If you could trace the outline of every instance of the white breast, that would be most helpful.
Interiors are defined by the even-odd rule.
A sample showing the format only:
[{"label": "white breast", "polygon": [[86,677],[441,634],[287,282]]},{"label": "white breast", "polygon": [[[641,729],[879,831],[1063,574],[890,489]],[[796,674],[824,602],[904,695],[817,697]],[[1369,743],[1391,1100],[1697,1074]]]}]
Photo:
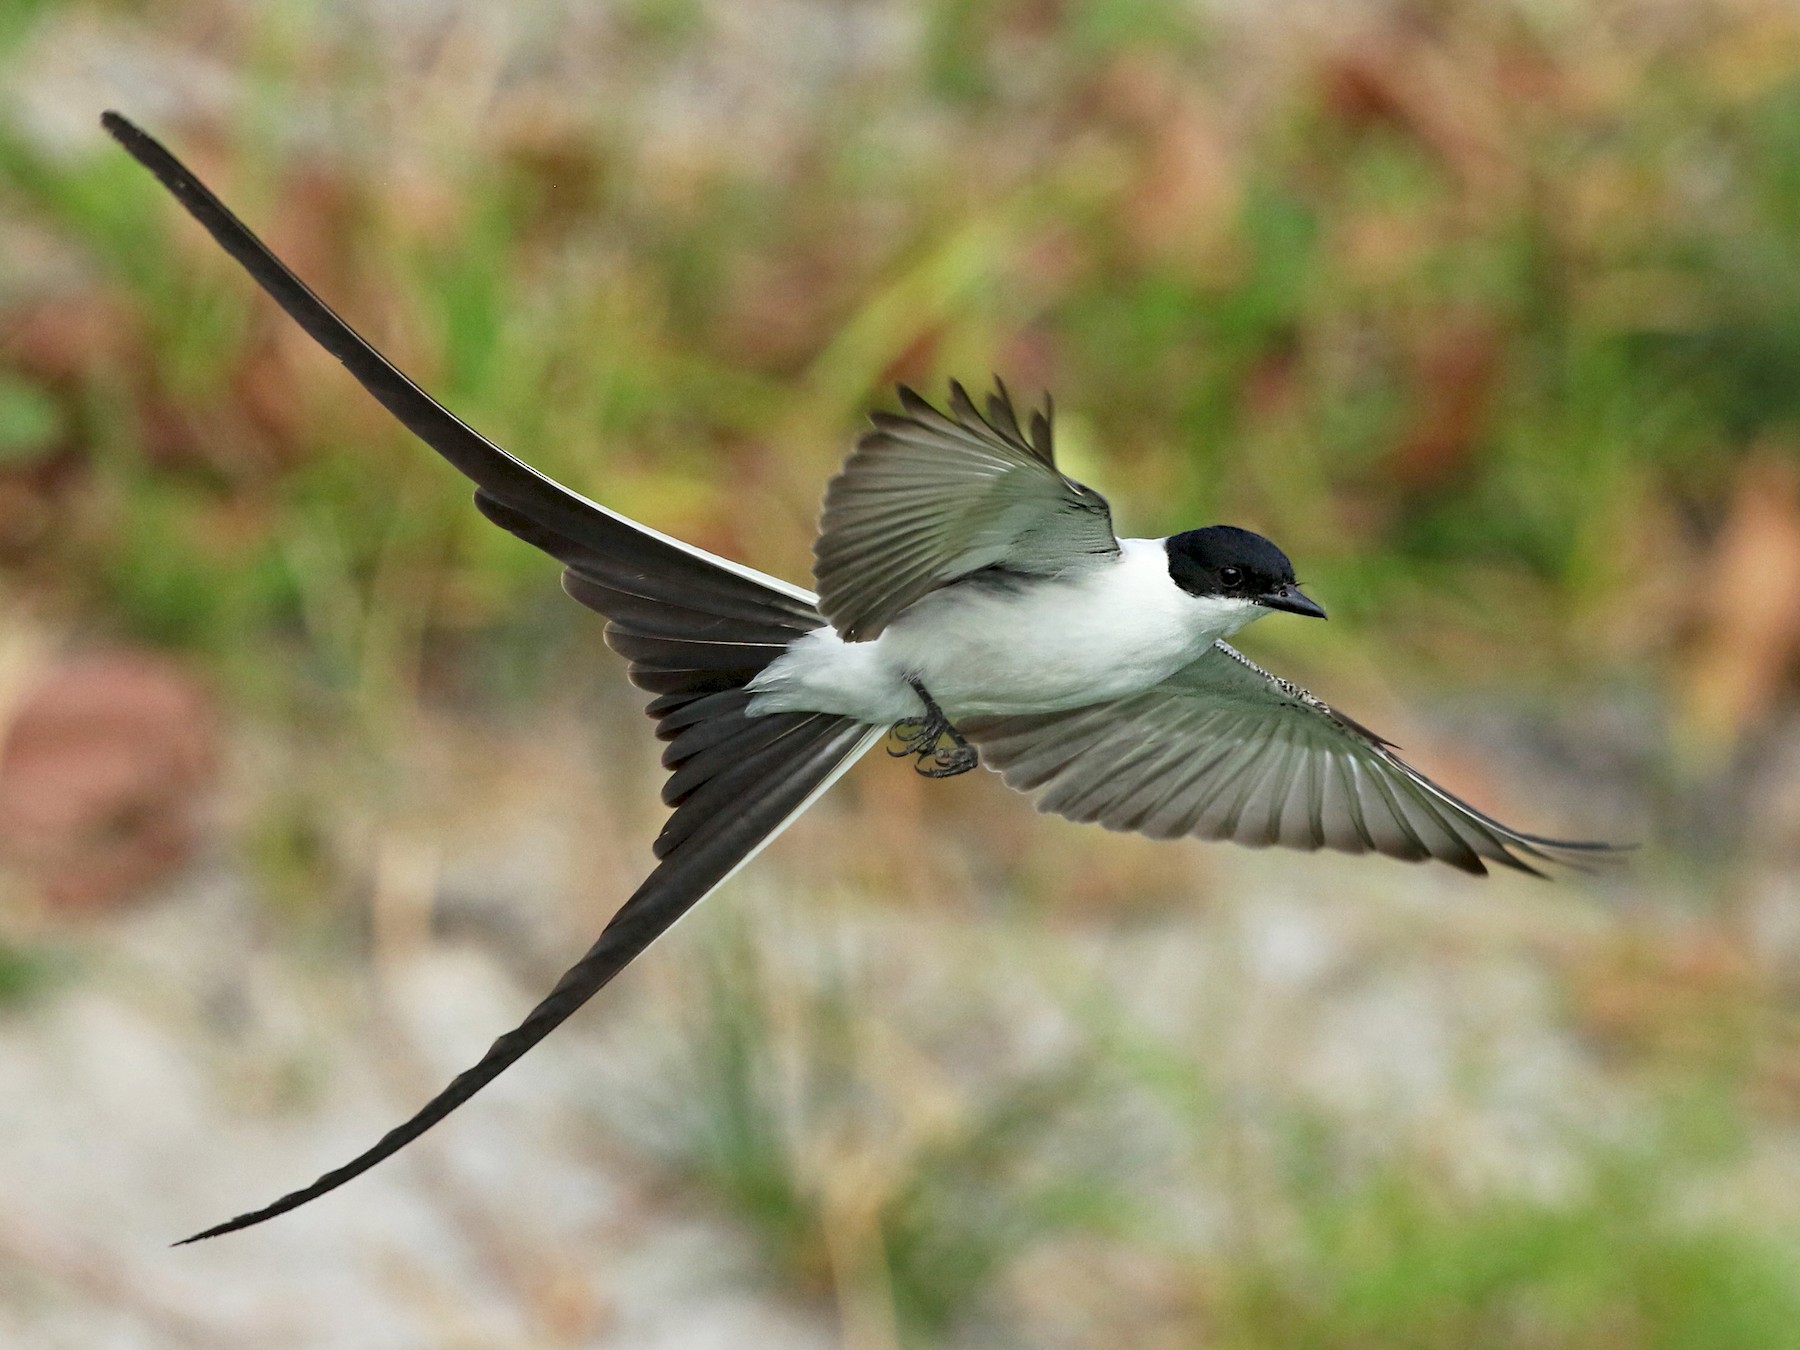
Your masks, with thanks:
[{"label": "white breast", "polygon": [[877,723],[918,715],[919,704],[906,680],[916,676],[952,718],[967,715],[1045,711],[1119,698],[1154,685],[1263,612],[1249,602],[1193,597],[1172,583],[1162,540],[1125,540],[1120,558],[1058,579],[957,585],[932,593],[906,610],[871,643],[844,643],[827,629],[805,637],[754,681],[758,711],[804,710],[837,712]]}]

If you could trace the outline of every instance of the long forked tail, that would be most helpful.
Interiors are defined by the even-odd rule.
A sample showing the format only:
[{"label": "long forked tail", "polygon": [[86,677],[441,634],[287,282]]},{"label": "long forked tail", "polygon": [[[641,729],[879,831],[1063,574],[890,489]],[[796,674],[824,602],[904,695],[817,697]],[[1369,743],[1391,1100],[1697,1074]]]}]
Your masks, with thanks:
[{"label": "long forked tail", "polygon": [[454,1110],[531,1049],[802,813],[883,734],[881,729],[831,714],[792,713],[750,716],[745,684],[797,634],[790,600],[778,593],[755,597],[737,576],[721,572],[708,587],[696,578],[618,566],[478,493],[477,504],[492,520],[565,561],[565,587],[583,603],[608,615],[607,641],[630,659],[632,681],[654,695],[649,707],[666,745],[664,799],[674,809],[654,847],[660,864],[608,923],[596,942],[517,1027],[498,1038],[479,1062],[458,1076],[419,1111],[359,1156],[272,1203],[184,1239],[191,1243],[263,1222],[326,1194],[400,1150]]},{"label": "long forked tail", "polygon": [[796,713],[751,717],[746,683],[795,639],[823,624],[809,592],[652,531],[566,489],[482,437],[422,391],[318,298],[173,155],[126,119],[109,111],[101,121],[110,134],[154,175],[271,297],[402,423],[477,484],[476,504],[488,518],[564,562],[568,592],[608,618],[607,640],[631,660],[630,678],[649,693],[670,774],[662,794],[674,811],[654,846],[659,865],[613,917],[594,944],[518,1027],[497,1039],[482,1059],[364,1153],[277,1201],[183,1240],[197,1241],[260,1223],[326,1194],[405,1147],[517,1061],[788,825],[881,736],[880,730],[832,715]]},{"label": "long forked tail", "polygon": [[[795,716],[774,745],[766,745],[699,787],[671,816],[669,830],[681,826],[681,835],[654,871],[613,917],[594,944],[516,1028],[498,1037],[483,1057],[406,1120],[357,1157],[273,1202],[181,1240],[183,1245],[253,1226],[319,1198],[396,1153],[454,1111],[547,1036],[686,913],[773,839],[879,738],[881,732],[841,718]],[[727,713],[717,718],[738,732],[763,733],[754,720]],[[714,719],[701,717],[687,725],[689,730],[705,726]],[[715,797],[734,803],[730,810],[717,811]]]}]

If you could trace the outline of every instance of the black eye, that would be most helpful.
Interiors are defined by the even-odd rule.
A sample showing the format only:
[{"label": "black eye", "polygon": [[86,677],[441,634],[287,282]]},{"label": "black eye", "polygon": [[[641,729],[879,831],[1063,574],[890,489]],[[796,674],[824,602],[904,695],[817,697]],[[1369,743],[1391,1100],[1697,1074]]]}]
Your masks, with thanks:
[{"label": "black eye", "polygon": [[1235,587],[1243,582],[1243,573],[1240,568],[1233,566],[1228,566],[1220,569],[1219,574],[1219,580],[1224,587]]}]

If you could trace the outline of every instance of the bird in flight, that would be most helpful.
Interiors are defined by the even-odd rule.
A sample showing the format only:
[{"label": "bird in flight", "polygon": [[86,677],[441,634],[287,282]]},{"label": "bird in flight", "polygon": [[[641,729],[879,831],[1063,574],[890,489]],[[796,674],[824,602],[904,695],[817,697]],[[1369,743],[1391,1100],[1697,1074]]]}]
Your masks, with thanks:
[{"label": "bird in flight", "polygon": [[607,642],[626,658],[665,748],[667,822],[653,845],[656,867],[530,1015],[414,1115],[356,1158],[278,1200],[184,1239],[189,1243],[255,1225],[323,1196],[408,1145],[519,1059],[766,845],[879,741],[931,778],[960,774],[984,762],[1048,812],[1160,839],[1183,837],[1437,861],[1480,875],[1490,863],[1535,873],[1542,863],[1576,864],[1609,846],[1547,839],[1516,831],[1470,806],[1399,759],[1391,744],[1297,686],[1264,671],[1223,640],[1270,612],[1324,618],[1279,548],[1254,532],[1219,524],[1158,539],[1119,539],[1105,499],[1056,468],[1051,408],[1021,419],[999,382],[980,407],[955,383],[945,412],[901,387],[898,412],[880,411],[826,491],[815,553],[816,594],[664,535],[570,491],[493,444],[427,395],[327,306],[161,144],[114,111],[102,125],[349,374],[407,428],[476,484],[475,505],[488,519],[563,563],[566,591],[605,618]]}]

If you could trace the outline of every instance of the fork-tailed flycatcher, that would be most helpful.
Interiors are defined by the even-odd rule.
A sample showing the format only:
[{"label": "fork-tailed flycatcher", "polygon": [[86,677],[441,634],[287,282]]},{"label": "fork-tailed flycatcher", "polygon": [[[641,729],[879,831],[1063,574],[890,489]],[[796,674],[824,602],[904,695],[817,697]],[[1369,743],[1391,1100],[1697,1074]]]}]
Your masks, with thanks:
[{"label": "fork-tailed flycatcher", "polygon": [[953,383],[947,414],[902,387],[899,412],[879,412],[826,492],[814,559],[817,594],[665,536],[570,491],[494,445],[424,393],[322,302],[162,145],[111,111],[102,123],[293,319],[405,426],[476,484],[475,505],[489,519],[562,562],[568,593],[606,618],[606,640],[625,657],[665,746],[663,800],[674,810],[653,846],[658,865],[544,1000],[422,1109],[360,1156],[279,1200],[185,1239],[192,1242],[256,1224],[324,1195],[407,1145],[514,1063],[785,828],[861,756],[887,735],[931,777],[964,772],[983,760],[1045,810],[1123,831],[1444,861],[1467,872],[1577,860],[1607,846],[1547,840],[1505,827],[1404,764],[1390,744],[1305,691],[1259,668],[1223,640],[1268,612],[1325,617],[1299,588],[1287,556],[1261,535],[1221,524],[1154,540],[1117,538],[1105,499],[1057,470],[1049,405],[1022,424],[1002,386],[979,408]]}]

